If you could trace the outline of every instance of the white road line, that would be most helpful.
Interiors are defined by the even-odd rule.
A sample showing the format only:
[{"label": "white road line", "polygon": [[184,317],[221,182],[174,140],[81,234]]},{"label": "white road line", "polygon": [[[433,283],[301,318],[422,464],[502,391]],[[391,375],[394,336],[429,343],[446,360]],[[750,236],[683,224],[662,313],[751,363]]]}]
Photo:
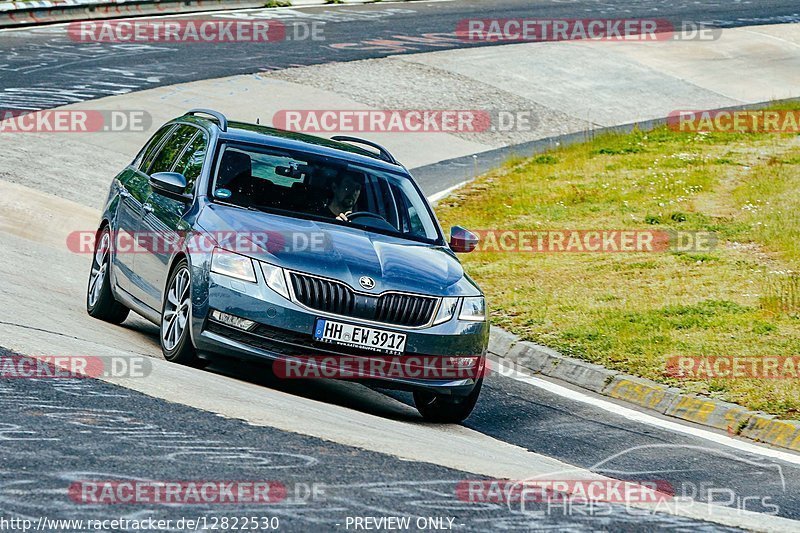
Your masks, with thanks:
[{"label": "white road line", "polygon": [[762,37],[769,38],[787,45],[796,47],[800,49],[800,44],[790,40],[761,31],[746,29],[747,32],[753,34],[758,35]]},{"label": "white road line", "polygon": [[448,195],[454,191],[462,187],[472,180],[466,180],[444,190],[433,194],[427,197],[428,201],[432,204],[436,204],[440,200]]},{"label": "white road line", "polygon": [[744,452],[781,460],[791,464],[800,465],[800,455],[763,446],[703,429],[664,419],[565,387],[549,381],[520,372],[501,363],[502,374],[517,381],[529,384],[553,394],[572,400],[587,404],[633,421],[700,438]]}]

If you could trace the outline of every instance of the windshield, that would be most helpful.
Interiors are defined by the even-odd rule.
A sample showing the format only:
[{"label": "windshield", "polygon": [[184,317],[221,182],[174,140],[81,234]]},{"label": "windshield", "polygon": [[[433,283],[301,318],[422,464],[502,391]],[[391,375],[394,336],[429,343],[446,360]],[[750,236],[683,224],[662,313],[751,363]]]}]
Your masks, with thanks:
[{"label": "windshield", "polygon": [[213,183],[212,194],[216,199],[241,207],[276,212],[304,218],[322,219],[334,223],[357,226],[368,229],[422,241],[439,241],[439,232],[424,200],[409,178],[361,166],[336,159],[261,147],[233,144],[225,144]]}]

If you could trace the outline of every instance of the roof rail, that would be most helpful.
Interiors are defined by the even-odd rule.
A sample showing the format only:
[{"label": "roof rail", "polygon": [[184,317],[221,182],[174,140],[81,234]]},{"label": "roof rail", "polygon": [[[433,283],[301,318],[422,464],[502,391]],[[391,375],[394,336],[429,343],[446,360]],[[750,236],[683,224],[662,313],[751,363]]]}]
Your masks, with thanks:
[{"label": "roof rail", "polygon": [[224,132],[227,131],[228,125],[228,121],[226,117],[221,113],[217,111],[209,109],[200,108],[196,108],[188,111],[185,115],[192,115],[203,114],[208,115],[214,117],[218,121],[220,129]]},{"label": "roof rail", "polygon": [[362,144],[377,149],[380,153],[381,159],[382,159],[392,164],[401,165],[390,152],[384,147],[374,142],[356,137],[339,135],[331,137],[331,140]]}]

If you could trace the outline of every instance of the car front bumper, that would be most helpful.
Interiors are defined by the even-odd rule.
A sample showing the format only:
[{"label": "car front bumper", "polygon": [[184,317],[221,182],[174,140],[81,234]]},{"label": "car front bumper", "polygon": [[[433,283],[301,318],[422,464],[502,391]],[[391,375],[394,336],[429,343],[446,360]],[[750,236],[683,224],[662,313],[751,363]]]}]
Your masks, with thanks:
[{"label": "car front bumper", "polygon": [[[192,334],[194,343],[200,354],[219,354],[258,360],[278,360],[300,356],[366,356],[358,351],[331,344],[317,342],[313,338],[313,332],[317,319],[324,318],[389,331],[407,334],[406,347],[403,356],[425,356],[426,361],[439,357],[479,357],[481,370],[485,362],[486,348],[488,343],[489,327],[486,322],[463,322],[454,318],[440,325],[424,328],[405,328],[386,324],[378,325],[355,319],[332,316],[303,307],[268,289],[261,279],[256,283],[243,282],[210,272],[207,278],[207,298],[195,298],[193,304]],[[358,378],[359,382],[370,383],[381,387],[405,390],[431,389],[441,394],[466,395],[473,390],[482,371],[466,377],[448,378],[382,377],[378,379]],[[213,309],[255,322],[256,326],[247,331],[213,320],[210,315]],[[377,352],[366,357],[382,357]]]}]

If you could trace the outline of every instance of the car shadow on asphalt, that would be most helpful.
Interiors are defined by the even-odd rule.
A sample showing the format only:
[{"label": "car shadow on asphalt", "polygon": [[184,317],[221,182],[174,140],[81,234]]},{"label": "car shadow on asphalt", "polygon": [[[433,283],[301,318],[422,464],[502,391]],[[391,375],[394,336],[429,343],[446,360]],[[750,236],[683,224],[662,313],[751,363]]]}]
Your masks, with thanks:
[{"label": "car shadow on asphalt", "polygon": [[153,355],[160,358],[161,352],[159,342],[159,326],[152,323],[132,311],[129,316],[121,325],[119,326],[130,331],[140,333],[152,340],[154,349]]},{"label": "car shadow on asphalt", "polygon": [[[205,361],[201,371],[211,372],[296,396],[340,406],[389,419],[408,422],[423,423],[422,419],[414,408],[410,393],[392,391],[387,394],[375,387],[341,380],[319,379],[288,380],[276,377],[268,363],[263,363],[240,360],[232,357],[216,356],[213,360]],[[159,343],[159,327],[133,313],[120,327],[142,334],[153,342],[153,357],[163,359]]]},{"label": "car shadow on asphalt", "polygon": [[422,422],[421,418],[413,407],[395,398],[396,391],[390,397],[376,388],[357,383],[339,380],[321,379],[286,380],[275,376],[269,364],[247,361],[224,357],[215,357],[214,361],[209,361],[204,370],[273,389],[282,392],[359,411],[384,418],[408,422]]}]

